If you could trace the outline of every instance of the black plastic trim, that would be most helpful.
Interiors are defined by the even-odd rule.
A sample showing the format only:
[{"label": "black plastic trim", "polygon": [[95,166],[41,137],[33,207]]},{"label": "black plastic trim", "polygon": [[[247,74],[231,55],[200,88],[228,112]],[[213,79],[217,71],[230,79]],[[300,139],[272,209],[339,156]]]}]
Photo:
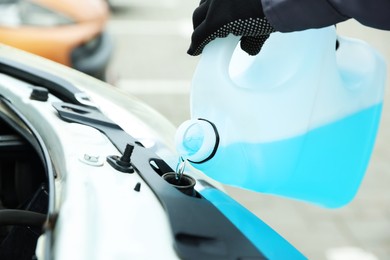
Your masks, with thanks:
[{"label": "black plastic trim", "polygon": [[46,88],[51,93],[59,98],[64,101],[80,105],[85,105],[85,103],[82,103],[78,97],[85,96],[83,92],[76,87],[70,82],[62,78],[39,69],[11,60],[4,58],[2,58],[0,62],[0,72],[34,85]]}]

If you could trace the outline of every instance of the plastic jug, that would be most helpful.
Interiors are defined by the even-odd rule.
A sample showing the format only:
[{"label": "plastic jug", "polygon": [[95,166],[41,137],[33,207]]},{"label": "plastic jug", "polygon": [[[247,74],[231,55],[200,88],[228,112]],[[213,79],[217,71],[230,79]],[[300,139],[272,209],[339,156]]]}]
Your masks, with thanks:
[{"label": "plastic jug", "polygon": [[351,201],[356,193],[365,174],[373,148],[379,123],[383,98],[386,67],[384,61],[376,51],[362,41],[338,37],[339,46],[336,51],[336,32],[334,26],[291,33],[273,33],[257,56],[250,57],[236,47],[240,38],[233,36],[215,40],[206,46],[194,74],[191,93],[191,119],[180,126],[176,134],[176,147],[181,156],[189,160],[193,166],[216,180],[226,184],[265,193],[278,195],[314,203],[327,207],[340,207]]}]

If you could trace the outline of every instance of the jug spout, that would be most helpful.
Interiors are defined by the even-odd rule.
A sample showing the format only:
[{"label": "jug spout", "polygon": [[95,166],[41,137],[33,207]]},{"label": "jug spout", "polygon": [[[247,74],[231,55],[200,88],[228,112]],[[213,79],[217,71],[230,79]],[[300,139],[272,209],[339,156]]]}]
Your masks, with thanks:
[{"label": "jug spout", "polygon": [[202,163],[207,161],[213,157],[218,147],[219,143],[219,137],[218,132],[214,124],[207,120],[203,119],[193,119],[183,122],[179,127],[176,133],[175,140],[176,148],[179,153],[183,158],[188,160],[194,163]]}]

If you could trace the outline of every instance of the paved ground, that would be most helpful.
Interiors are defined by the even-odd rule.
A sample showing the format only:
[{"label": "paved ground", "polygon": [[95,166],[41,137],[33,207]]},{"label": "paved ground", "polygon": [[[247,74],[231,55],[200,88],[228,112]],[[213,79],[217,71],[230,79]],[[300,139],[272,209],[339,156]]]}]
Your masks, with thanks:
[{"label": "paved ground", "polygon": [[[367,175],[355,200],[345,208],[334,210],[324,209],[307,204],[260,194],[255,194],[234,189],[228,189],[233,196],[280,233],[311,259],[327,259],[331,260],[346,259],[390,259],[390,117],[390,79],[388,84],[382,121],[377,142]],[[191,76],[199,59],[186,55],[191,29],[191,11],[198,5],[198,0],[116,0],[117,11],[113,13],[107,29],[115,39],[116,51],[110,67],[110,79],[113,84],[132,93],[145,101],[165,115],[176,125],[189,118],[189,92]],[[338,27],[340,34],[363,38],[379,49],[390,63],[390,33],[366,28],[354,22],[347,22]]]}]

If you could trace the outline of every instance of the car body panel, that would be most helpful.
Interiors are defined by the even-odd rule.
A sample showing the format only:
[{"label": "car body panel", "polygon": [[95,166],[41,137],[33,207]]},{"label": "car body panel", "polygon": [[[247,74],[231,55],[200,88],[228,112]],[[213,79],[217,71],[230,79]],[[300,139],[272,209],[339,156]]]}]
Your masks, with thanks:
[{"label": "car body panel", "polygon": [[[223,243],[214,243],[206,238],[192,238],[183,232],[185,239],[178,242],[178,237],[173,232],[175,225],[185,230],[212,229],[222,223],[212,221],[210,214],[202,215],[205,206],[200,201],[213,204],[217,211],[240,231],[267,258],[287,253],[296,259],[305,259],[298,251],[263,222],[218,189],[219,185],[208,179],[201,173],[189,168],[185,171],[199,181],[195,189],[205,197],[193,198],[196,206],[186,210],[177,204],[175,209],[175,197],[166,190],[156,190],[138,163],[139,158],[134,158],[136,171],[132,174],[121,172],[113,168],[105,159],[109,156],[115,155],[119,156],[123,153],[113,141],[111,136],[92,124],[65,120],[55,104],[68,104],[50,90],[47,100],[37,100],[31,97],[32,91],[37,87],[35,83],[21,80],[9,75],[3,69],[0,74],[0,93],[29,123],[39,135],[50,156],[55,174],[55,199],[53,212],[56,212],[56,221],[39,239],[36,253],[39,259],[181,259],[177,246],[186,246],[201,253],[220,252],[229,252],[232,248],[225,248]],[[161,158],[174,170],[178,156],[174,150],[173,139],[175,128],[171,123],[157,112],[138,100],[106,84],[60,64],[49,62],[38,57],[24,54],[10,47],[0,46],[0,62],[11,64],[37,67],[46,74],[48,80],[56,80],[63,79],[74,86],[87,93],[90,99],[83,98],[85,112],[89,110],[96,111],[96,107],[127,133],[143,144],[145,148],[134,148],[147,151]],[[186,218],[175,219],[172,224],[171,216],[184,211]],[[227,259],[225,254],[217,254],[215,259]],[[192,240],[202,242],[198,248],[192,244]],[[81,106],[78,112],[83,120],[84,113]],[[207,227],[196,226],[200,219]],[[78,106],[66,105],[70,112]],[[255,233],[248,235],[247,231],[252,229]],[[45,252],[48,248],[52,250],[48,256]],[[167,203],[173,205],[174,213]],[[185,244],[189,237],[191,244]],[[139,183],[140,190],[135,189]],[[244,249],[240,254],[245,255]]]}]

